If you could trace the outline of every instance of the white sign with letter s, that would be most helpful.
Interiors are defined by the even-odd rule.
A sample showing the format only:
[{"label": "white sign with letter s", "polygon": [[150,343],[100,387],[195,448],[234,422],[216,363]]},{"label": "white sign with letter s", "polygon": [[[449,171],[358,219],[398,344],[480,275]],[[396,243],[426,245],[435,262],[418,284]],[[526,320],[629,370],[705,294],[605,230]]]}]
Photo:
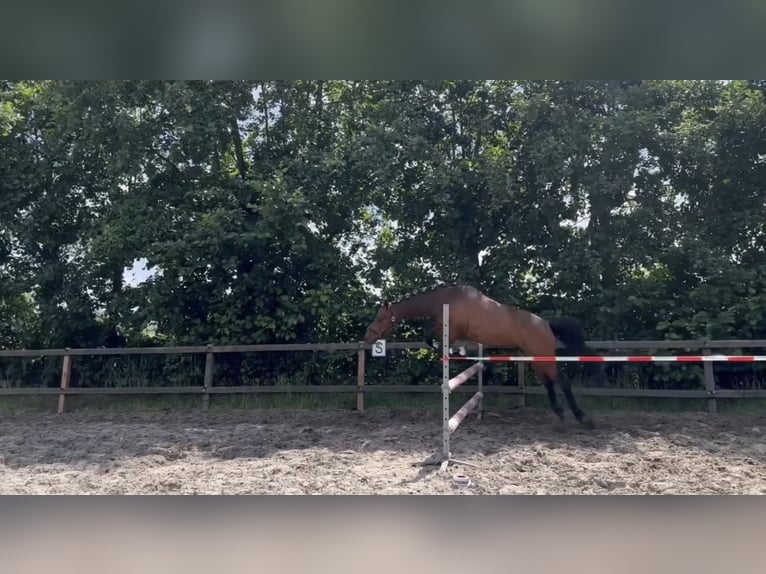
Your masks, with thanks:
[{"label": "white sign with letter s", "polygon": [[372,350],[372,356],[377,357],[382,357],[386,356],[386,340],[382,339],[373,343]]}]

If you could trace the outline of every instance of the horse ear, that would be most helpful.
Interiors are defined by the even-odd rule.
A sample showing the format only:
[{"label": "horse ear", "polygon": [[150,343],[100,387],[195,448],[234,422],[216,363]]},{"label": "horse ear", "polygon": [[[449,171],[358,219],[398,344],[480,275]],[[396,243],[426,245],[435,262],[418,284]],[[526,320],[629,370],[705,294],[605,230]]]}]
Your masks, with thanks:
[{"label": "horse ear", "polygon": [[384,306],[387,310],[390,306],[390,301],[387,299],[389,298],[384,298],[383,303],[383,308]]}]

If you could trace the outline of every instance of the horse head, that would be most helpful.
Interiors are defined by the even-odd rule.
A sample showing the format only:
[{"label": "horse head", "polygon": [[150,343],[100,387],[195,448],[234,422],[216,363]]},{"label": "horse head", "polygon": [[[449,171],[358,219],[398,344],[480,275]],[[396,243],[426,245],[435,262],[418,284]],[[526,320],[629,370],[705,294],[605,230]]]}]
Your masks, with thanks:
[{"label": "horse head", "polygon": [[395,330],[399,322],[399,318],[394,315],[392,306],[388,300],[385,300],[379,308],[372,322],[368,325],[364,339],[365,343],[370,344],[378,340],[385,338]]}]

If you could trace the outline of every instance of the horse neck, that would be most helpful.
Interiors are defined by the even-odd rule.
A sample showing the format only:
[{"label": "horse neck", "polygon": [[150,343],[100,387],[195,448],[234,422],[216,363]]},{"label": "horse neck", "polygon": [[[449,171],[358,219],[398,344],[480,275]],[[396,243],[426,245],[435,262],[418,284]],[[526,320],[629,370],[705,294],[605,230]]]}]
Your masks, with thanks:
[{"label": "horse neck", "polygon": [[435,312],[434,307],[434,303],[435,299],[433,294],[417,294],[394,304],[394,312],[400,319],[407,319],[428,318],[433,317]]}]

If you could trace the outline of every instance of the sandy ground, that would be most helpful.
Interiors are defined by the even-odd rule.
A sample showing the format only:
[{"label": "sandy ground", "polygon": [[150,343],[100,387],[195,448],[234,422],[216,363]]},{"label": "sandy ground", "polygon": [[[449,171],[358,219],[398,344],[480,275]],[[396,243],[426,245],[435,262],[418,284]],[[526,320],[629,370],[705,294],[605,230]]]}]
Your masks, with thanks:
[{"label": "sandy ground", "polygon": [[[437,414],[413,412],[244,411],[224,413],[156,413],[136,414],[88,413],[3,415],[0,425],[0,493],[159,494],[218,494],[251,493],[292,494],[590,494],[729,493],[766,493],[766,416],[739,415],[596,413],[597,429],[581,429],[573,422],[557,428],[548,411],[528,409],[495,413],[479,422],[471,414],[452,437],[453,456],[479,466],[450,466],[446,473],[438,473],[438,466],[413,467],[441,448],[440,420]],[[467,475],[472,483],[464,489],[452,481],[455,474]]]}]

